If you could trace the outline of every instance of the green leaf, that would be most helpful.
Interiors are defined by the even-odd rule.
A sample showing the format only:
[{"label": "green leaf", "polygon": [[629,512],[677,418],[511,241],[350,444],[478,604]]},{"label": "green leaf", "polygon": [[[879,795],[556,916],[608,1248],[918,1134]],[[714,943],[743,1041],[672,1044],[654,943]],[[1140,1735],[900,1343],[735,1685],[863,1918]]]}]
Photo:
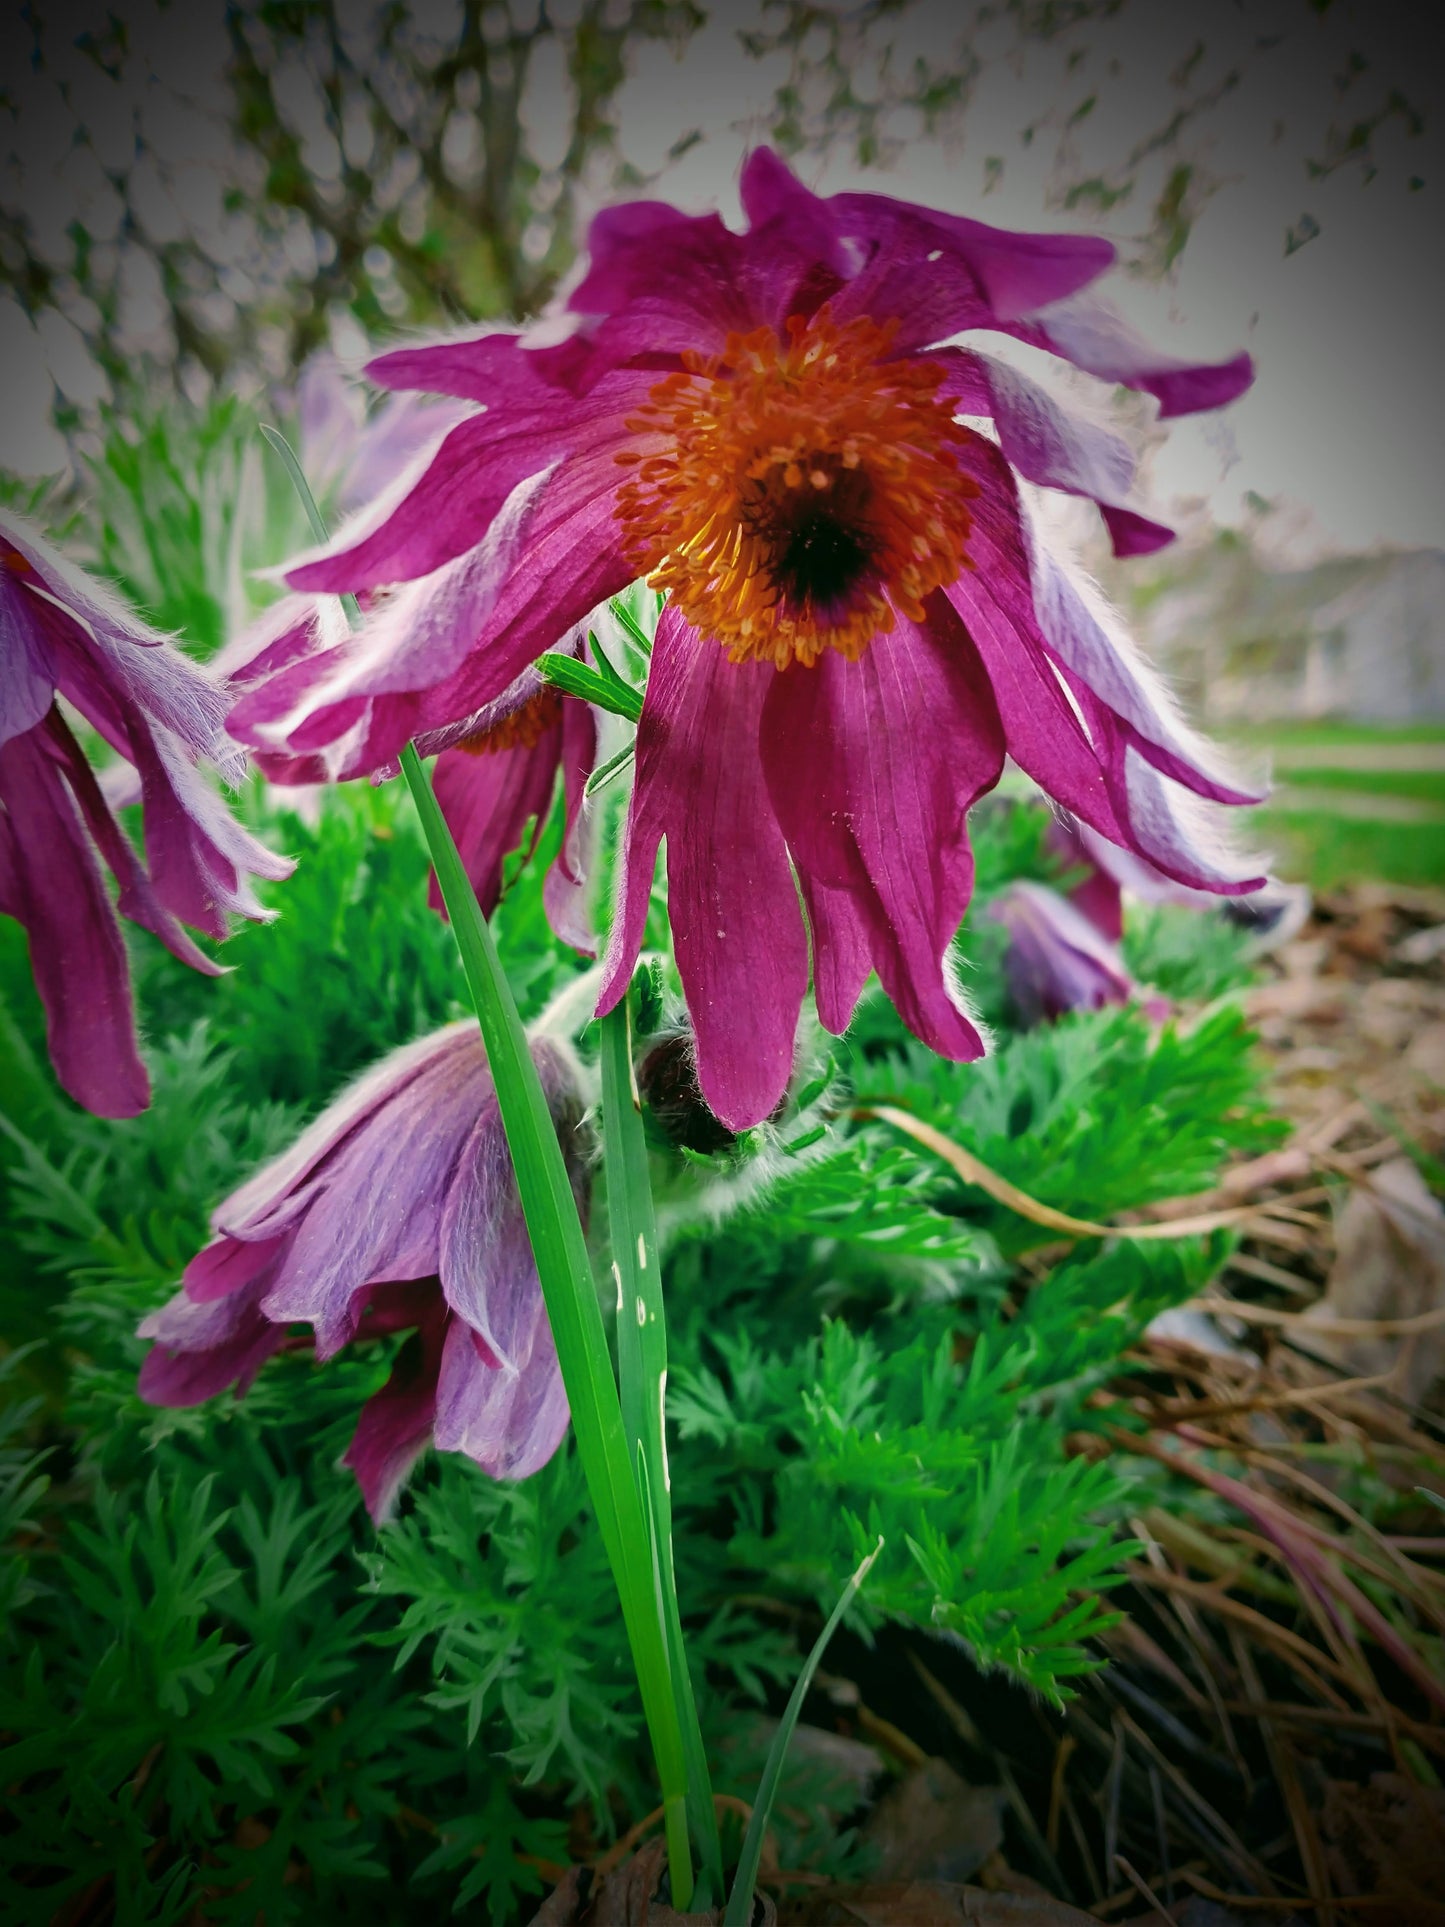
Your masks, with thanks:
[{"label": "green leaf", "polygon": [[546,682],[566,694],[623,717],[635,725],[642,713],[642,695],[627,684],[608,666],[610,673],[601,673],[573,657],[556,652],[547,652],[538,659],[535,667]]}]

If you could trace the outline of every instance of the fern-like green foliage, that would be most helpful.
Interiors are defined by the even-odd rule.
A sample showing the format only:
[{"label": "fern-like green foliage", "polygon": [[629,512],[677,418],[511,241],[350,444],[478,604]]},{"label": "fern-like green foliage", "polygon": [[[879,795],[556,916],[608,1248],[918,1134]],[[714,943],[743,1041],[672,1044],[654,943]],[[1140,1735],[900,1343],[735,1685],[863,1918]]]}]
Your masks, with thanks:
[{"label": "fern-like green foliage", "polygon": [[1216,998],[1246,985],[1252,976],[1248,932],[1228,922],[1220,912],[1205,913],[1175,905],[1133,905],[1124,925],[1123,954],[1132,976],[1168,997],[1202,1001]]},{"label": "fern-like green foliage", "polygon": [[[392,1524],[375,1532],[340,1461],[361,1405],[387,1378],[396,1340],[357,1345],[322,1367],[301,1349],[273,1359],[244,1399],[158,1412],[137,1397],[138,1321],[170,1294],[222,1199],[379,1055],[465,1009],[450,933],[427,903],[427,859],[401,784],[301,797],[255,784],[239,806],[298,872],[266,893],[276,921],[237,931],[217,981],[192,975],[142,933],[128,933],[155,1099],[144,1116],[116,1124],[83,1114],[53,1084],[21,932],[0,918],[0,1785],[0,1918],[408,1923],[427,1909],[514,1927],[579,1841],[607,1841],[656,1803],[648,1752],[605,1561],[571,1450],[524,1484],[498,1485],[456,1456],[423,1461]],[[653,1136],[670,1322],[672,1477],[681,1601],[716,1785],[749,1799],[767,1744],[760,1716],[786,1698],[803,1634],[881,1532],[887,1545],[852,1622],[868,1638],[892,1622],[965,1643],[980,1662],[1051,1698],[1095,1663],[1139,1481],[1165,1474],[1106,1454],[1109,1379],[1151,1315],[1200,1289],[1224,1245],[1084,1244],[1041,1277],[1014,1262],[1038,1234],[867,1113],[881,1099],[910,1107],[1035,1197],[1090,1218],[1212,1184],[1226,1158],[1273,1143],[1241,1020],[1227,1004],[1159,1031],[1137,1010],[1109,1010],[1024,1035],[1013,1031],[989,899],[1018,876],[1061,881],[1043,807],[1013,797],[976,812],[979,904],[959,942],[965,980],[998,1025],[997,1053],[975,1066],[941,1064],[908,1037],[881,991],[870,990],[847,1040],[814,1042],[807,1087],[778,1120],[705,1157]],[[33,504],[147,607],[204,651],[235,618],[238,566],[285,552],[265,481],[253,477],[247,411],[227,403],[182,424],[150,416],[112,426],[89,475],[90,507],[51,495]],[[530,1017],[584,968],[547,930],[537,881],[560,832],[555,812],[529,865],[514,862],[496,924],[508,973]],[[1139,925],[1132,967],[1178,997],[1217,998],[1239,973],[1209,918]],[[836,1821],[850,1799],[799,1765],[777,1810],[785,1861],[834,1870],[856,1863]],[[624,782],[600,793],[604,892]],[[657,888],[647,940],[666,945],[665,892]],[[600,1277],[607,1261],[601,1200],[592,1214]]]},{"label": "fern-like green foliage", "polygon": [[[1159,1030],[1134,1006],[1075,1013],[1050,1026],[1002,1038],[995,1053],[962,1075],[909,1040],[854,1069],[860,1099],[900,1104],[952,1136],[992,1169],[1046,1204],[1089,1220],[1211,1186],[1231,1154],[1255,1153],[1280,1140],[1285,1126],[1266,1109],[1249,1055],[1250,1034],[1238,1010],[1226,1003],[1193,1023],[1170,1023]],[[990,1205],[979,1191],[959,1185],[952,1206],[989,1226],[1009,1251],[1040,1241],[1036,1229]]]}]

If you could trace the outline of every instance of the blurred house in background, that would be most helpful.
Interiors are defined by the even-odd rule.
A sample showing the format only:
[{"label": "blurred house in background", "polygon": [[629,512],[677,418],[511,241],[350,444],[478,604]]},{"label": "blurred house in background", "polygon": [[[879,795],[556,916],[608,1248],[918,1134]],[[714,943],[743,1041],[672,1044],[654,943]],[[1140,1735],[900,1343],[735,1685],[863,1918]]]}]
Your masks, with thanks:
[{"label": "blurred house in background", "polygon": [[1434,548],[1328,557],[1308,567],[1272,565],[1246,533],[1224,529],[1196,547],[1175,549],[1154,565],[1131,564],[1109,586],[1130,605],[1140,638],[1153,659],[1168,673],[1193,715],[1213,726],[1334,719],[1393,724],[1445,719],[1445,552]]}]

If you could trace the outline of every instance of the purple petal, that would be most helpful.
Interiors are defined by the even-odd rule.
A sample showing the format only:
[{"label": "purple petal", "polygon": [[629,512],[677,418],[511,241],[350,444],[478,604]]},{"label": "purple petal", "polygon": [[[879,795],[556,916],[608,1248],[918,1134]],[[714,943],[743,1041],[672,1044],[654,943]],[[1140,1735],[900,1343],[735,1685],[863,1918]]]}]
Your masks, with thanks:
[{"label": "purple petal", "polygon": [[[749,332],[767,318],[752,303],[745,238],[730,231],[715,213],[692,217],[663,203],[636,202],[602,210],[592,221],[587,236],[588,269],[566,303],[573,314],[608,318],[586,335],[597,367],[615,367],[637,352],[671,357],[689,349],[706,354],[720,352],[729,332]],[[539,367],[563,360],[563,349],[537,352]]]},{"label": "purple petal", "polygon": [[561,750],[565,809],[562,844],[545,880],[543,890],[544,908],[551,928],[559,938],[589,957],[596,954],[596,938],[588,908],[589,885],[595,835],[590,818],[585,813],[585,787],[595,765],[597,753],[597,723],[591,708],[580,701],[566,701],[563,710]]},{"label": "purple petal", "polygon": [[14,553],[0,536],[0,744],[35,727],[49,711],[55,692],[55,675],[41,629],[33,619],[34,601],[6,562]]},{"label": "purple petal", "polygon": [[544,393],[540,406],[523,414],[501,408],[470,416],[448,433],[421,475],[407,476],[353,529],[344,531],[323,553],[300,561],[286,572],[289,586],[298,590],[337,592],[413,580],[431,574],[477,547],[504,513],[515,521],[514,491],[562,464],[609,465],[616,452],[639,439],[625,424],[645,400],[656,376],[622,370],[607,377],[584,400],[562,393]]},{"label": "purple petal", "polygon": [[[222,938],[229,910],[256,918],[264,915],[243,879],[248,875],[285,878],[294,866],[272,854],[241,828],[194,768],[196,758],[208,755],[230,774],[239,775],[244,763],[222,731],[228,696],[218,684],[37,539],[25,538],[0,516],[0,537],[29,568],[17,581],[26,602],[22,614],[54,660],[57,688],[141,774],[153,900],[135,909],[122,902],[122,912],[151,927],[188,961],[207,967],[193,950],[189,955],[164,926],[164,912]],[[66,750],[72,786],[124,887],[134,861],[104,829],[110,813],[80,788],[79,757]],[[67,730],[61,745],[74,747]]]},{"label": "purple petal", "polygon": [[[292,1224],[308,1204],[315,1184],[350,1142],[392,1105],[407,1099],[419,1079],[429,1074],[455,1082],[470,1078],[489,1079],[479,1033],[471,1021],[462,1021],[420,1038],[386,1056],[335,1098],[288,1149],[230,1195],[211,1217],[214,1230],[250,1242],[275,1235]],[[479,1088],[478,1103],[484,1102],[487,1088]]]},{"label": "purple petal", "polygon": [[116,906],[121,916],[152,932],[178,959],[203,974],[218,976],[223,968],[200,951],[162,900],[115,817],[109,800],[57,709],[43,727],[49,753],[60,766],[95,846],[119,886]]},{"label": "purple petal", "polygon": [[[533,746],[478,753],[452,748],[437,758],[432,775],[435,792],[484,915],[490,916],[500,899],[504,860],[519,847],[529,820],[534,824],[525,857],[530,858],[550,810],[562,748],[562,724],[559,719]],[[431,905],[445,918],[446,912],[433,871],[429,888]]]},{"label": "purple petal", "polygon": [[[1019,593],[1019,568],[1027,568],[1017,528],[996,515],[985,497],[974,504],[975,521],[969,549],[976,566],[964,570],[944,593],[957,622],[953,646],[964,651],[971,642],[985,665],[1003,727],[1009,756],[1051,797],[1115,842],[1127,842],[1128,832],[1118,819],[1099,757],[1063,682],[1040,645],[1027,592]],[[945,641],[953,625],[935,598],[929,609],[930,625]]]},{"label": "purple petal", "polygon": [[318,553],[299,560],[285,572],[289,588],[307,593],[352,591],[429,575],[479,545],[519,485],[551,466],[566,450],[564,424],[548,424],[541,435],[524,436],[513,447],[504,427],[490,412],[469,417],[449,431],[421,474],[408,478]]},{"label": "purple petal", "polygon": [[1215,813],[1169,781],[1129,743],[1123,747],[1122,768],[1124,808],[1131,831],[1130,846],[1149,863],[1175,881],[1197,891],[1230,896],[1250,894],[1266,885],[1268,878],[1252,853],[1241,854],[1232,849]]},{"label": "purple petal", "polygon": [[[186,1267],[182,1282],[185,1297],[198,1304],[209,1303],[250,1289],[263,1274],[269,1272],[281,1254],[284,1237],[245,1242],[224,1234],[203,1249]],[[264,1285],[255,1295],[264,1295]]]},{"label": "purple petal", "polygon": [[419,1320],[417,1333],[402,1346],[386,1384],[365,1403],[354,1435],[342,1461],[355,1473],[372,1521],[379,1526],[391,1515],[403,1482],[420,1455],[431,1441],[437,1406],[437,1384],[448,1323],[439,1291],[432,1289],[428,1312]]},{"label": "purple petal", "polygon": [[989,399],[985,411],[995,422],[1004,456],[1029,481],[1096,500],[1112,536],[1116,554],[1150,553],[1172,540],[1172,531],[1129,508],[1125,502],[1134,485],[1137,464],[1132,450],[1122,438],[1071,413],[1043,388],[1006,364],[986,356],[975,357]]},{"label": "purple petal", "polygon": [[641,944],[658,846],[666,836],[670,910],[677,960],[696,1036],[699,1083],[709,1107],[734,1132],[757,1123],[776,1107],[791,1074],[797,1020],[807,984],[807,946],[784,842],[768,796],[759,749],[761,709],[777,672],[769,665],[730,663],[722,646],[702,639],[669,604],[659,623],[637,742],[636,776],[627,825],[623,874],[598,1011],[608,1011],[626,991]]},{"label": "purple petal", "polygon": [[1026,1023],[1055,1018],[1068,1011],[1095,1009],[1109,1003],[1126,1003],[1136,988],[1114,944],[1106,940],[1077,908],[1054,889],[1022,881],[1009,886],[990,906],[989,914],[1007,928],[1012,939],[1005,966],[1013,999]]},{"label": "purple petal", "polygon": [[1175,531],[1167,525],[1156,522],[1133,510],[1106,503],[1100,503],[1101,517],[1109,533],[1114,554],[1120,558],[1155,553],[1175,540]]},{"label": "purple petal", "polygon": [[1100,276],[1114,261],[1115,249],[1101,238],[1080,235],[1015,233],[879,195],[842,193],[827,203],[840,231],[862,255],[865,264],[833,305],[839,320],[859,314],[900,323],[895,345],[900,349],[923,347],[967,328],[999,326],[1075,291]]},{"label": "purple petal", "polygon": [[516,1366],[516,1332],[526,1325],[526,1308],[540,1292],[530,1241],[522,1214],[510,1153],[494,1096],[478,1110],[466,1143],[455,1162],[441,1219],[439,1243],[439,1278],[448,1304],[484,1342],[492,1366]]},{"label": "purple petal", "polygon": [[515,491],[504,515],[494,520],[485,540],[431,575],[409,583],[369,615],[360,631],[328,650],[302,658],[244,696],[227,721],[233,734],[266,750],[281,745],[295,755],[326,747],[364,718],[369,697],[426,688],[456,675],[487,625],[501,595],[529,555],[526,528],[543,484],[533,480]]},{"label": "purple petal", "polygon": [[1153,394],[1159,401],[1161,419],[1221,407],[1239,397],[1254,381],[1253,359],[1243,352],[1217,364],[1196,364],[1158,353],[1133,332],[1109,306],[1092,295],[1060,301],[1028,320],[1015,320],[1006,330],[1021,340],[1055,353],[1102,379]]},{"label": "purple petal", "polygon": [[[1009,752],[1048,794],[1110,841],[1129,848],[1189,885],[1234,893],[1255,887],[1255,880],[1218,866],[1187,822],[1186,806],[1132,771],[1146,757],[1209,798],[1243,803],[1251,798],[1202,766],[1202,747],[1172,715],[1166,699],[1120,637],[1106,629],[1100,612],[1044,548],[1030,546],[1022,523],[1013,476],[999,449],[979,438],[970,443],[969,462],[980,482],[968,547],[972,565],[946,591],[985,662],[1004,723]],[[1136,797],[1151,826],[1134,815]]]},{"label": "purple petal", "polygon": [[239,1397],[245,1391],[268,1358],[291,1342],[285,1326],[267,1319],[260,1304],[270,1276],[270,1265],[262,1264],[243,1285],[222,1297],[200,1302],[183,1290],[139,1325],[138,1336],[155,1341],[142,1364],[138,1389],[143,1400],[165,1407],[190,1406],[202,1403],[234,1383]]},{"label": "purple petal", "polygon": [[565,1435],[570,1416],[550,1331],[538,1292],[533,1329],[534,1341],[520,1369],[502,1369],[489,1362],[485,1345],[463,1320],[454,1317],[448,1328],[437,1391],[435,1429],[437,1449],[463,1452],[495,1478],[521,1479],[541,1468],[554,1454]]},{"label": "purple petal", "polygon": [[973,866],[964,813],[1000,776],[1004,754],[1003,728],[982,666],[954,625],[920,628],[899,614],[893,631],[878,635],[856,662],[826,651],[814,670],[792,667],[774,678],[762,720],[762,755],[772,801],[795,863],[813,926],[815,979],[820,1019],[831,1031],[845,1030],[869,964],[874,966],[908,1027],[935,1051],[956,1060],[977,1058],[985,1048],[947,971],[947,954],[972,894]]},{"label": "purple petal", "polygon": [[501,582],[486,546],[442,576],[403,589],[351,643],[281,674],[243,699],[228,721],[233,734],[260,747],[297,753],[308,747],[328,747],[328,772],[337,779],[386,768],[406,742],[434,730],[450,730],[497,700],[536,657],[631,580],[634,573],[622,556],[613,506],[620,470],[595,470],[585,476],[591,495],[566,470],[554,478]]},{"label": "purple petal", "polygon": [[1228,779],[1217,767],[1217,754],[1182,721],[1164,687],[1138,656],[1132,642],[1106,605],[1041,544],[1034,543],[1029,557],[1032,598],[1041,637],[1076,689],[1084,685],[1115,715],[1128,741],[1164,774],[1212,801],[1237,806],[1258,803],[1262,797]]},{"label": "purple petal", "polygon": [[435,1052],[414,1076],[408,1064],[404,1084],[306,1176],[304,1188],[293,1191],[270,1218],[252,1227],[271,1234],[294,1217],[294,1230],[263,1307],[269,1318],[306,1321],[314,1327],[318,1357],[328,1357],[354,1334],[366,1286],[418,1279],[438,1272],[442,1215],[457,1164],[469,1141],[479,1110],[492,1102],[492,1087],[479,1039],[471,1026],[463,1026],[464,1044]]},{"label": "purple petal", "polygon": [[453,396],[466,401],[516,412],[539,407],[548,399],[548,384],[542,380],[533,357],[526,350],[524,337],[514,332],[492,330],[479,335],[472,333],[391,350],[367,363],[365,374],[381,387]]},{"label": "purple petal", "polygon": [[101,1116],[129,1117],[145,1109],[150,1097],[149,1081],[137,1049],[127,957],[118,922],[80,816],[42,726],[0,744],[0,907],[27,928],[34,981],[46,1013],[48,1047],[60,1083],[78,1103]]},{"label": "purple petal", "polygon": [[234,694],[253,687],[287,667],[341,641],[349,631],[341,605],[336,598],[289,593],[279,599],[229,641],[211,661],[212,670]]},{"label": "purple petal", "polygon": [[255,921],[268,921],[275,915],[261,906],[247,880],[251,874],[277,880],[290,876],[295,863],[268,850],[240,824],[167,730],[151,729],[138,717],[131,732],[135,763],[141,778],[146,849],[155,895],[172,915],[220,940],[228,934],[228,916],[235,913]]},{"label": "purple petal", "polygon": [[0,512],[0,545],[25,566],[6,570],[23,600],[12,605],[13,622],[28,629],[54,670],[54,684],[122,754],[129,755],[129,731],[136,716],[143,716],[177,736],[192,757],[212,757],[227,775],[239,776],[244,764],[221,730],[228,699],[215,680],[104,588],[73,565],[41,537]]}]

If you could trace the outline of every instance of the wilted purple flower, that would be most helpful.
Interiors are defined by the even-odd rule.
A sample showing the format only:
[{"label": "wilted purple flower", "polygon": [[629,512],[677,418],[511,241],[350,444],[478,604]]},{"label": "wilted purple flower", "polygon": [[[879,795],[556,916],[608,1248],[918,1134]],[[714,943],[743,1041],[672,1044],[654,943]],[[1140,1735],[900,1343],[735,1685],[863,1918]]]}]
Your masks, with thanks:
[{"label": "wilted purple flower", "polygon": [[[665,837],[676,956],[695,1028],[701,1089],[722,1121],[739,1128],[768,1116],[787,1084],[810,963],[821,1022],[841,1032],[873,968],[915,1034],[944,1056],[968,1060],[983,1048],[944,963],[973,886],[965,811],[998,780],[1006,752],[1074,816],[1192,887],[1237,894],[1261,881],[1226,866],[1192,834],[1182,790],[1225,804],[1254,800],[1215,772],[1090,593],[1035,538],[1019,490],[1021,479],[1096,499],[1120,553],[1149,551],[1170,535],[1130,503],[1135,464],[1125,441],[1074,415],[1027,377],[979,350],[937,345],[970,328],[1004,333],[1156,397],[1165,416],[1221,405],[1249,384],[1249,357],[1200,368],[1153,354],[1084,291],[1114,260],[1102,239],[1012,234],[877,195],[814,196],[765,148],[742,171],[746,233],[651,202],[606,210],[591,225],[589,269],[570,294],[567,338],[503,334],[398,350],[371,365],[379,382],[487,404],[450,432],[421,476],[289,575],[295,588],[333,591],[403,583],[359,635],[284,668],[242,700],[230,727],[256,747],[327,756],[339,776],[385,766],[407,738],[449,728],[497,699],[545,647],[640,574],[666,591],[640,726],[623,877],[601,1007],[623,995],[642,939],[657,851]],[[993,439],[960,419],[986,417]]]},{"label": "wilted purple flower", "polygon": [[989,905],[989,915],[1006,927],[1010,941],[1004,964],[1011,997],[1019,1016],[1026,1025],[1056,1018],[1069,1011],[1097,1009],[1108,1003],[1125,1003],[1140,994],[1123,961],[1116,943],[1106,938],[1075,904],[1047,885],[1024,881],[1012,883]]},{"label": "wilted purple flower", "polygon": [[[141,1396],[165,1407],[199,1404],[233,1383],[243,1393],[269,1356],[295,1342],[290,1327],[309,1324],[316,1357],[325,1361],[350,1342],[403,1329],[412,1331],[386,1384],[365,1404],[347,1456],[374,1519],[385,1517],[408,1470],[426,1445],[465,1453],[495,1477],[522,1478],[549,1460],[567,1428],[568,1408],[486,1056],[476,1024],[466,1020],[393,1052],[324,1111],[290,1150],[229,1197],[212,1217],[217,1238],[188,1265],[180,1293],[139,1327],[154,1343],[140,1371]],[[559,1047],[542,1039],[532,1049],[581,1204],[586,1200],[579,1131],[582,1108],[572,1071]]]},{"label": "wilted purple flower", "polygon": [[[25,925],[56,1075],[75,1100],[103,1116],[132,1116],[149,1103],[149,1082],[137,1049],[126,952],[116,913],[152,931],[175,955],[202,972],[218,971],[181,928],[182,922],[219,939],[226,935],[228,913],[263,918],[247,877],[282,878],[293,868],[243,830],[195,767],[206,755],[232,780],[242,773],[243,758],[221,729],[231,698],[225,689],[21,523],[0,513],[0,909]],[[135,771],[144,808],[146,863],[142,863],[121,828],[56,699],[61,695]],[[102,863],[120,886],[113,908]]]}]

